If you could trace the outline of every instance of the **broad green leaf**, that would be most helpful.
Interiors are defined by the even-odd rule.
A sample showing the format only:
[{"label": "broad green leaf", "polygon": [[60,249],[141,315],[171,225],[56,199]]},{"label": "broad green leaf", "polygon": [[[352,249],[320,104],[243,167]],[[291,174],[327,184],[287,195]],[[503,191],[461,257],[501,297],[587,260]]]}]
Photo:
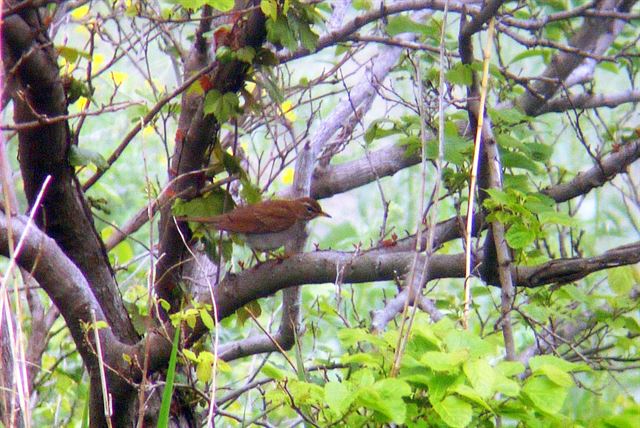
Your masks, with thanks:
[{"label": "broad green leaf", "polygon": [[360,328],[353,328],[351,329],[343,329],[339,330],[337,334],[338,338],[344,346],[353,346],[360,342],[370,343],[377,346],[384,347],[386,346],[386,342],[381,338],[371,333],[364,329]]},{"label": "broad green leaf", "polygon": [[340,360],[342,364],[348,365],[349,364],[356,364],[361,365],[367,367],[375,368],[379,368],[382,366],[383,362],[378,355],[374,355],[371,353],[356,353],[354,354],[346,354],[342,356]]},{"label": "broad green leaf", "polygon": [[572,217],[565,213],[553,211],[545,211],[547,212],[540,213],[538,217],[541,224],[556,224],[566,226],[575,226],[577,223]]},{"label": "broad green leaf", "polygon": [[450,375],[439,372],[431,372],[427,381],[429,394],[428,397],[430,402],[433,404],[442,400],[450,391],[456,385],[464,383],[464,377],[461,375]]},{"label": "broad green leaf", "polygon": [[261,369],[262,373],[269,378],[277,380],[282,380],[291,376],[283,370],[270,363],[266,363]]},{"label": "broad green leaf", "polygon": [[587,365],[582,363],[582,364],[573,363],[552,355],[542,355],[533,357],[529,361],[529,365],[532,371],[535,371],[544,365],[551,365],[556,367],[566,372],[585,371],[591,371],[591,368]]},{"label": "broad green leaf", "polygon": [[532,49],[527,49],[516,55],[514,57],[509,64],[513,64],[519,61],[527,58],[536,57],[540,57],[547,58],[554,54],[553,50],[546,48],[536,48]]},{"label": "broad green leaf", "polygon": [[496,345],[489,342],[483,339],[476,334],[470,331],[453,329],[446,334],[444,338],[444,342],[448,351],[450,352],[462,350],[468,351],[470,358],[479,358],[491,355],[495,353],[497,349]]},{"label": "broad green leaf", "polygon": [[393,379],[386,379],[373,385],[373,387],[360,389],[357,399],[360,404],[379,413],[389,420],[395,423],[400,424],[404,423],[406,415],[406,405],[401,396],[387,391],[384,387],[391,384],[385,381],[403,382],[407,387],[401,387],[397,385],[393,386],[394,391],[403,393],[407,391],[410,393],[410,387],[401,380]]},{"label": "broad green leaf", "polygon": [[448,70],[445,74],[446,79],[452,84],[456,84],[462,86],[469,86],[472,82],[472,71],[471,67],[458,61],[450,70]]},{"label": "broad green leaf", "polygon": [[209,330],[213,330],[215,325],[214,320],[206,309],[200,309],[200,316],[203,323]]},{"label": "broad green leaf", "polygon": [[266,17],[274,21],[277,19],[278,13],[278,8],[276,0],[261,0],[260,4],[260,8]]},{"label": "broad green leaf", "polygon": [[64,58],[68,63],[72,63],[76,62],[79,57],[81,57],[88,60],[91,59],[91,55],[87,52],[76,49],[72,47],[66,46],[56,46],[56,50],[60,57]]},{"label": "broad green leaf", "polygon": [[553,153],[553,146],[545,144],[531,142],[533,143],[525,143],[524,146],[529,153],[532,159],[539,162],[544,162],[548,161]]},{"label": "broad green leaf", "polygon": [[522,224],[515,224],[510,227],[505,236],[507,242],[509,246],[514,249],[521,249],[526,247],[533,243],[536,239],[536,235],[535,231],[531,228],[526,226]]},{"label": "broad green leaf", "polygon": [[481,406],[488,411],[493,412],[491,408],[483,398],[480,394],[473,389],[468,386],[463,384],[459,384],[452,388],[451,391]]},{"label": "broad green leaf", "polygon": [[510,108],[508,109],[490,109],[488,110],[492,118],[496,124],[507,125],[513,125],[528,121],[530,118],[526,115],[516,108]]},{"label": "broad green leaf", "polygon": [[609,286],[614,293],[619,296],[628,296],[632,289],[635,283],[633,271],[633,267],[629,266],[623,266],[607,270],[607,275]]},{"label": "broad green leaf", "polygon": [[529,157],[521,153],[517,152],[504,151],[501,153],[502,165],[506,168],[518,168],[526,170],[531,172],[537,174],[541,171],[540,167]]},{"label": "broad green leaf", "polygon": [[355,398],[355,396],[343,382],[329,382],[324,385],[324,397],[329,408],[339,415],[343,415],[348,409]]},{"label": "broad green leaf", "polygon": [[406,33],[414,33],[421,34],[425,32],[426,26],[422,24],[416,22],[412,20],[409,16],[405,15],[396,15],[388,19],[388,23],[385,28],[386,32],[391,36],[395,36],[399,34]]},{"label": "broad green leaf", "polygon": [[195,217],[202,216],[210,216],[222,213],[223,207],[227,207],[227,210],[231,210],[235,205],[231,197],[225,192],[221,190],[215,190],[206,194],[201,197],[186,201],[179,199],[175,201],[172,207],[172,213],[176,216],[191,216]]},{"label": "broad green leaf", "polygon": [[457,428],[464,428],[471,422],[473,413],[471,405],[465,401],[455,396],[448,396],[441,402],[434,404],[433,408],[444,422],[450,427]]},{"label": "broad green leaf", "polygon": [[246,46],[238,49],[234,52],[234,55],[239,61],[251,64],[256,55],[256,52],[254,48],[250,46]]},{"label": "broad green leaf", "polygon": [[532,373],[538,373],[543,374],[553,382],[559,386],[566,387],[570,387],[574,385],[573,379],[567,373],[567,372],[555,366],[547,364],[544,364],[536,368],[537,369]]},{"label": "broad green leaf", "polygon": [[503,394],[509,397],[516,397],[520,392],[520,386],[517,382],[502,375],[498,374],[495,378],[493,388],[494,386],[495,391]]},{"label": "broad green leaf", "polygon": [[218,90],[212,89],[206,95],[204,103],[204,114],[213,114],[220,123],[225,122],[230,118],[236,115],[240,111],[239,106],[239,99],[236,93],[229,92],[221,94]]},{"label": "broad green leaf", "polygon": [[232,0],[205,0],[204,3],[212,7],[213,8],[223,12],[227,12],[231,10],[232,9],[234,5],[234,1]]},{"label": "broad green leaf", "polygon": [[481,397],[486,398],[490,397],[493,393],[493,386],[496,376],[494,368],[484,359],[477,360],[464,362],[463,369],[473,388]]},{"label": "broad green leaf", "polygon": [[80,147],[76,145],[71,145],[69,151],[69,161],[70,165],[75,166],[86,166],[90,164],[94,164],[99,170],[104,170],[108,169],[109,165],[102,155],[97,152]]},{"label": "broad green leaf", "polygon": [[517,375],[525,371],[525,366],[521,362],[517,361],[500,361],[495,368],[495,370],[504,376],[508,377]]},{"label": "broad green leaf", "polygon": [[556,414],[562,409],[564,402],[568,394],[568,389],[560,386],[545,377],[530,377],[527,381],[521,391],[531,400],[537,409],[545,413]]},{"label": "broad green leaf", "polygon": [[386,378],[375,382],[374,387],[384,395],[390,395],[396,397],[402,397],[410,395],[412,391],[410,386],[405,381],[395,378]]},{"label": "broad green leaf", "polygon": [[196,370],[196,375],[198,379],[202,382],[207,382],[211,380],[212,375],[212,371],[213,365],[215,358],[213,354],[207,351],[202,351],[198,356],[198,364]]},{"label": "broad green leaf", "polygon": [[458,368],[459,366],[469,358],[469,352],[466,350],[460,350],[450,353],[433,351],[424,353],[426,354],[421,358],[421,362],[434,371],[440,371],[451,372]]}]

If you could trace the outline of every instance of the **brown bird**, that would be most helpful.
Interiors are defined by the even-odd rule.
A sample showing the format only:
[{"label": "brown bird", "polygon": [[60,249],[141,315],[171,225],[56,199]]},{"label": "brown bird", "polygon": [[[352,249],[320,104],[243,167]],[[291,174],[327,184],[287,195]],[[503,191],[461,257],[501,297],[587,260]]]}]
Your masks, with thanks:
[{"label": "brown bird", "polygon": [[253,250],[262,251],[271,251],[283,246],[293,239],[298,233],[299,229],[309,221],[319,216],[332,217],[323,211],[319,203],[315,199],[304,197],[293,200],[268,200],[251,205],[241,206],[227,213],[210,217],[182,217],[178,219],[211,225],[217,229],[238,234]]}]

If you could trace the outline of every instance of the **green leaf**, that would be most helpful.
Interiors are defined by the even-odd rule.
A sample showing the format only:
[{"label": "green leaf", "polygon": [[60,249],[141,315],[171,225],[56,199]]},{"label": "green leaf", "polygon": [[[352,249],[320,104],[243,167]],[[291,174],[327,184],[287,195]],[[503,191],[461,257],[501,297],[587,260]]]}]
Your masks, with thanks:
[{"label": "green leaf", "polygon": [[262,373],[269,378],[277,380],[282,380],[291,376],[281,369],[270,363],[266,363],[261,369]]},{"label": "green leaf", "polygon": [[299,26],[299,36],[302,46],[311,52],[315,51],[319,37],[312,29],[308,24],[304,23]]},{"label": "green leaf", "polygon": [[205,0],[204,3],[212,7],[213,8],[223,12],[227,12],[231,10],[233,8],[234,4],[234,0]]},{"label": "green leaf", "polygon": [[565,226],[575,226],[577,222],[570,216],[565,213],[553,211],[547,211],[539,214],[538,217],[541,224],[555,224]]},{"label": "green leaf", "polygon": [[[365,132],[364,137],[365,142],[368,144],[377,139],[380,139],[392,135],[397,134],[403,132],[396,125],[394,121],[384,118],[373,120]],[[382,127],[383,124],[392,124],[391,128],[389,129]]]},{"label": "green leaf", "polygon": [[531,401],[537,409],[545,413],[556,414],[562,409],[564,402],[568,394],[567,388],[559,386],[546,377],[530,377],[523,387],[522,391]]},{"label": "green leaf", "polygon": [[511,108],[509,109],[489,109],[490,116],[494,121],[497,124],[509,126],[526,122],[531,118],[516,108]]},{"label": "green leaf", "polygon": [[385,29],[387,33],[391,36],[395,36],[399,34],[406,33],[412,33],[423,34],[427,29],[425,25],[416,22],[412,20],[409,16],[405,15],[398,15],[392,17],[388,19],[388,23]]},{"label": "green leaf", "polygon": [[487,403],[480,394],[479,394],[473,389],[468,386],[463,384],[459,384],[452,388],[451,391],[481,406],[485,409],[493,413],[493,411]]},{"label": "green leaf", "polygon": [[103,171],[109,168],[108,162],[104,158],[103,156],[98,153],[88,149],[82,148],[76,145],[71,145],[69,152],[69,161],[70,165],[75,166],[86,166],[90,164],[94,164],[99,170]]},{"label": "green leaf", "polygon": [[212,353],[206,351],[202,351],[198,356],[198,363],[196,369],[196,375],[199,381],[204,382],[208,382],[210,379],[211,381],[213,364],[215,357]]},{"label": "green leaf", "polygon": [[495,391],[503,394],[509,397],[516,397],[520,392],[520,386],[517,382],[502,375],[497,375],[494,381],[494,385],[493,386]]},{"label": "green leaf", "polygon": [[495,368],[496,371],[501,374],[508,377],[517,375],[525,371],[525,366],[521,362],[517,361],[500,361]]},{"label": "green leaf", "polygon": [[466,350],[469,354],[470,359],[475,358],[481,358],[494,354],[497,348],[495,344],[490,343],[471,331],[465,330],[460,330],[452,329],[444,336],[444,342],[448,351],[451,352],[461,350]]},{"label": "green leaf", "polygon": [[545,364],[538,367],[532,372],[535,374],[543,374],[550,380],[559,386],[566,387],[570,387],[574,385],[573,379],[567,373],[567,372],[553,365]]},{"label": "green leaf", "polygon": [[553,54],[553,50],[546,48],[536,48],[532,49],[527,49],[523,51],[517,55],[511,60],[510,64],[514,64],[514,63],[526,58],[535,57],[541,57],[545,58],[545,60]]},{"label": "green leaf", "polygon": [[505,236],[507,242],[509,246],[514,249],[521,249],[526,247],[533,243],[536,239],[536,235],[535,230],[522,224],[515,224],[510,227]]},{"label": "green leaf", "polygon": [[545,162],[549,160],[553,153],[553,146],[540,143],[525,143],[524,147],[534,161]]},{"label": "green leaf", "polygon": [[291,51],[295,50],[298,45],[298,39],[293,31],[287,20],[284,16],[278,15],[276,20],[269,19],[266,23],[267,33],[267,37],[270,42],[277,44],[279,43]]},{"label": "green leaf", "polygon": [[236,93],[229,92],[222,94],[217,90],[213,89],[206,94],[204,105],[204,114],[213,114],[220,123],[225,122],[230,118],[240,112],[239,105],[239,99]]},{"label": "green leaf", "polygon": [[628,296],[632,289],[635,283],[634,276],[633,267],[629,266],[623,266],[607,270],[607,276],[610,289],[618,296]]},{"label": "green leaf", "polygon": [[254,48],[250,46],[248,46],[237,49],[234,53],[235,58],[240,61],[243,62],[251,64],[256,55],[256,52]]},{"label": "green leaf", "polygon": [[451,353],[432,351],[430,352],[426,352],[420,361],[428,367],[435,371],[440,371],[451,372],[455,370],[464,362],[469,358],[469,352],[466,350],[459,350]]},{"label": "green leaf", "polygon": [[379,413],[391,421],[398,424],[403,424],[406,416],[406,404],[401,397],[411,394],[411,389],[407,383],[401,380],[392,378],[382,380],[369,387],[360,389],[357,399],[360,404]]},{"label": "green leaf", "polygon": [[330,409],[340,416],[346,412],[355,398],[355,396],[343,382],[329,382],[324,385],[324,397],[326,402]]},{"label": "green leaf", "polygon": [[449,427],[458,428],[463,428],[469,425],[472,419],[473,412],[470,404],[463,400],[455,396],[448,396],[441,402],[434,404],[433,408],[440,417]]},{"label": "green leaf", "polygon": [[200,316],[203,323],[209,330],[213,330],[214,328],[214,324],[215,324],[213,319],[207,310],[203,308],[204,309],[200,309]]},{"label": "green leaf", "polygon": [[225,192],[219,189],[216,189],[206,194],[199,198],[195,198],[189,201],[186,201],[179,199],[175,201],[172,207],[172,214],[176,216],[191,216],[195,217],[216,215],[222,213],[223,207],[230,211],[235,205],[231,197]]},{"label": "green leaf", "polygon": [[276,0],[261,0],[260,4],[260,8],[266,17],[274,21],[278,18],[278,8]]},{"label": "green leaf", "polygon": [[450,83],[459,85],[464,86],[469,86],[472,82],[472,70],[470,66],[462,63],[458,61],[451,69],[446,72],[445,77]]},{"label": "green leaf", "polygon": [[65,59],[68,63],[72,63],[76,62],[79,57],[89,60],[91,60],[91,55],[87,52],[83,51],[67,46],[56,46],[56,50],[58,53],[58,55]]},{"label": "green leaf", "polygon": [[488,398],[493,394],[493,386],[496,376],[494,368],[484,359],[480,359],[478,360],[468,361],[464,363],[463,370],[470,382],[473,388],[481,397]]},{"label": "green leaf", "polygon": [[540,169],[536,163],[529,157],[521,153],[505,151],[501,152],[502,163],[505,168],[517,168],[526,170],[536,174],[540,173]]},{"label": "green leaf", "polygon": [[529,361],[529,365],[532,371],[534,372],[544,365],[551,365],[556,367],[566,372],[587,371],[591,371],[591,368],[587,365],[583,363],[579,364],[570,362],[555,356],[551,355],[542,355],[533,357]]},{"label": "green leaf", "polygon": [[338,338],[345,347],[353,346],[361,342],[373,344],[377,346],[384,347],[386,346],[386,342],[383,339],[376,335],[368,332],[366,329],[360,328],[352,328],[350,329],[346,328],[338,331],[337,336]]}]

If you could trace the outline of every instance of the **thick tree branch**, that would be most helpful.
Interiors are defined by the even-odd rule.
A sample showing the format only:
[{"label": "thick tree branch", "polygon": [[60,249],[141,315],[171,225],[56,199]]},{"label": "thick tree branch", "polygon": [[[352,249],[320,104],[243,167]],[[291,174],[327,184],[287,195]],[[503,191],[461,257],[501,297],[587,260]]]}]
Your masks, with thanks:
[{"label": "thick tree branch", "polygon": [[[113,277],[109,262],[101,240],[94,226],[91,213],[82,193],[73,168],[69,163],[70,138],[67,123],[61,122],[19,131],[19,158],[27,199],[32,203],[46,176],[51,175],[53,180],[44,200],[43,214],[37,218],[38,224],[50,236],[54,238],[85,275],[109,321],[116,328],[117,334],[121,339],[134,343],[138,337],[129,319]],[[24,11],[19,14],[5,18],[2,27],[3,59],[6,74],[12,74],[17,84],[12,94],[16,124],[37,121],[42,115],[51,118],[67,114],[66,102],[52,45],[35,11]]]},{"label": "thick tree branch", "polygon": [[[204,113],[203,98],[185,94],[183,101],[183,108],[179,122],[179,132],[182,136],[176,138],[175,150],[172,157],[169,179],[174,180],[173,189],[177,194],[190,188],[199,189],[204,183],[202,177],[191,173],[203,169],[207,164],[206,151],[214,142],[220,125],[213,115]],[[172,304],[172,308],[177,308],[177,284],[181,281],[180,266],[185,251],[183,237],[191,237],[185,222],[181,223],[178,230],[172,218],[169,206],[163,208],[160,223],[160,242],[159,246],[161,257],[158,262],[156,270],[157,281],[155,285],[157,294]],[[234,25],[229,37],[235,49],[247,46],[257,48],[262,45],[265,35],[265,17],[259,10],[250,12],[246,19],[239,19]],[[249,64],[234,60],[225,64],[217,63],[210,77],[213,87],[221,93],[239,91],[244,81]],[[206,47],[201,37],[197,37],[193,53],[195,63],[199,63],[206,58]]]},{"label": "thick tree branch", "polygon": [[553,112],[557,113],[575,109],[592,109],[604,107],[614,108],[627,103],[636,103],[640,102],[640,90],[630,90],[620,93],[606,94],[593,94],[585,93],[554,99],[547,103],[538,110],[538,114],[543,114]]},{"label": "thick tree branch", "polygon": [[[540,77],[522,97],[517,102],[518,106],[526,113],[530,115],[537,115],[546,102],[550,100],[565,83],[565,79],[585,60],[584,56],[577,53],[561,52],[553,56],[550,64]],[[616,19],[605,19],[598,17],[588,17],[585,21],[578,33],[571,39],[570,46],[588,53],[596,53],[604,51],[613,42],[616,31]],[[616,0],[607,0],[600,2],[597,10],[605,12],[609,11],[628,12],[635,1],[631,0],[625,0],[618,5]]]},{"label": "thick tree branch", "polygon": [[[97,321],[107,322],[104,312],[91,290],[83,274],[65,254],[55,241],[36,228],[31,228],[26,238],[23,250],[16,259],[19,266],[30,272],[60,311],[88,370],[93,385],[100,385],[97,360],[93,340],[93,333],[88,334],[86,328],[92,324],[91,313],[95,313]],[[108,361],[122,361],[122,355],[129,349],[117,339],[111,327],[98,330],[105,354],[104,358]],[[11,221],[12,229],[16,236],[24,235],[26,223],[21,216],[8,220],[4,214],[0,214],[0,253],[8,257],[7,222]],[[135,390],[121,377],[108,372],[109,390],[115,397],[130,396]],[[131,415],[127,404],[129,400],[114,400],[115,410],[115,422],[127,420]],[[92,412],[92,422],[104,424],[104,415],[100,412]],[[102,402],[100,396],[91,395],[92,401]],[[99,389],[92,388],[92,394],[99,393]]]}]

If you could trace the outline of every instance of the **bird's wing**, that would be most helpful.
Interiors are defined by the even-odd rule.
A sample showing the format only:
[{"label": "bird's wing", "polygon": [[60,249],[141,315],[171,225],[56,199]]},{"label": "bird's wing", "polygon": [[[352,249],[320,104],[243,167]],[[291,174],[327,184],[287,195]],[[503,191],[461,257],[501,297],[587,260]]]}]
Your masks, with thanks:
[{"label": "bird's wing", "polygon": [[271,200],[259,204],[239,207],[228,213],[208,218],[189,218],[190,221],[200,221],[204,223],[211,224],[218,229],[236,233],[261,233],[280,232],[292,227],[296,220],[295,216],[288,209],[277,204],[273,204]]},{"label": "bird's wing", "polygon": [[289,209],[271,201],[264,201],[266,202],[254,206],[253,213],[255,217],[255,223],[256,233],[281,232],[293,226],[297,220],[295,214]]}]

